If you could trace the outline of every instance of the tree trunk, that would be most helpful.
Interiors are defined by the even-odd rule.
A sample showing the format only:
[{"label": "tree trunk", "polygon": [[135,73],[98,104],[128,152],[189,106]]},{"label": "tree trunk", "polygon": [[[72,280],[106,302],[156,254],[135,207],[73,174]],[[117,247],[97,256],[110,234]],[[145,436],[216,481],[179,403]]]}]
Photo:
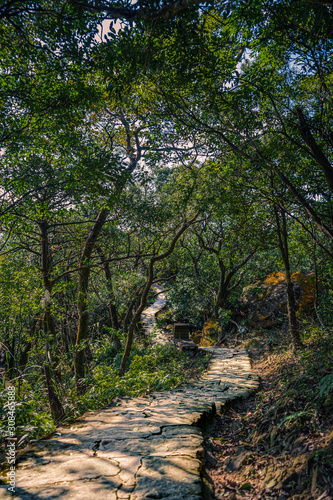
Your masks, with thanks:
[{"label": "tree trunk", "polygon": [[333,168],[330,162],[316,141],[306,120],[301,109],[297,107],[296,112],[299,122],[299,127],[301,135],[311,152],[311,156],[315,159],[320,166],[324,174],[326,181],[331,193],[333,193]]},{"label": "tree trunk", "polygon": [[291,279],[290,269],[285,267],[286,280],[287,290],[287,301],[288,317],[290,329],[290,333],[292,337],[293,345],[295,350],[299,348],[303,347],[300,335],[297,324],[296,311],[296,303],[294,293],[294,288]]},{"label": "tree trunk", "polygon": [[80,345],[83,341],[87,339],[88,333],[89,314],[88,307],[88,287],[90,272],[90,259],[98,237],[106,220],[110,210],[104,207],[100,212],[86,240],[81,256],[79,266],[79,276],[78,299],[79,320],[76,341],[75,369],[76,387],[78,392],[83,392],[82,380],[85,375],[85,347]]},{"label": "tree trunk", "polygon": [[220,308],[222,308],[226,298],[227,294],[227,290],[225,284],[225,267],[223,262],[221,258],[218,258],[218,262],[220,270],[220,275],[218,291],[216,297],[214,307],[214,318],[217,319],[219,318],[219,312]]},{"label": "tree trunk", "polygon": [[147,302],[147,298],[153,281],[154,275],[154,258],[152,258],[150,262],[148,273],[148,279],[144,289],[142,293],[140,303],[134,314],[132,319],[128,327],[127,335],[127,339],[123,356],[119,370],[119,375],[122,376],[124,375],[127,363],[129,358],[133,340],[135,328],[137,324],[140,319],[141,314],[146,306]]},{"label": "tree trunk", "polygon": [[[97,250],[100,257],[101,261],[104,271],[106,280],[106,284],[108,291],[108,307],[109,311],[110,325],[113,329],[118,330],[119,328],[117,308],[115,304],[115,298],[113,290],[111,270],[110,272],[109,262],[107,260],[100,247],[98,245]],[[112,338],[117,352],[121,351],[121,343],[116,334],[114,332]]]},{"label": "tree trunk", "polygon": [[296,303],[294,293],[294,289],[291,277],[288,244],[288,238],[285,214],[284,210],[281,210],[282,226],[281,226],[278,209],[274,205],[274,209],[277,227],[279,247],[284,264],[286,280],[287,294],[287,305],[289,326],[294,350],[304,347],[300,335],[297,324],[296,311]]},{"label": "tree trunk", "polygon": [[245,260],[239,265],[232,269],[228,271],[227,275],[225,275],[225,267],[221,259],[219,257],[219,265],[221,272],[218,292],[214,308],[214,316],[217,320],[219,316],[219,311],[224,305],[228,296],[229,292],[232,287],[230,287],[230,283],[233,277],[245,262]]},{"label": "tree trunk", "polygon": [[224,287],[220,287],[215,301],[214,307],[214,311],[213,315],[214,319],[218,319],[219,317],[219,313],[220,309],[222,309],[224,305],[228,294],[227,293],[227,289]]},{"label": "tree trunk", "polygon": [[135,306],[138,299],[135,297],[136,298],[132,299],[127,309],[126,314],[122,323],[122,327],[125,334],[126,333],[128,332],[128,327],[130,323],[133,316],[133,310]]},{"label": "tree trunk", "polygon": [[225,303],[229,293],[233,288],[239,284],[242,278],[242,274],[238,281],[234,285],[230,286],[231,280],[242,267],[255,255],[256,249],[254,249],[236,266],[232,268],[226,273],[226,269],[223,262],[221,258],[218,259],[221,274],[220,275],[219,287],[214,307],[214,318],[218,320],[219,314],[219,310],[223,307]]},{"label": "tree trunk", "polygon": [[23,351],[20,356],[19,361],[19,366],[20,372],[23,372],[27,366],[28,360],[29,351],[30,351],[32,346],[32,342],[30,340],[26,345]]},{"label": "tree trunk", "polygon": [[53,351],[56,344],[56,331],[54,318],[51,305],[52,282],[50,279],[50,268],[51,258],[49,250],[48,233],[49,226],[47,220],[44,220],[39,224],[41,233],[41,253],[42,273],[45,293],[44,296],[44,313],[42,321],[42,325],[46,338],[46,359],[44,367],[48,398],[48,400],[52,416],[55,422],[59,422],[65,413],[61,402],[56,394],[51,376],[51,370],[56,362],[57,356]]},{"label": "tree trunk", "polygon": [[41,253],[42,273],[44,288],[44,325],[43,325],[45,333],[51,333],[52,343],[56,343],[56,335],[55,322],[54,317],[52,312],[51,303],[52,283],[50,279],[50,267],[51,259],[49,250],[48,235],[48,222],[45,220],[39,224],[41,233]]},{"label": "tree trunk", "polygon": [[135,312],[128,329],[127,340],[123,356],[119,370],[119,375],[122,376],[124,375],[127,363],[129,358],[132,345],[133,341],[134,332],[135,328],[146,305],[149,291],[153,282],[154,276],[154,265],[155,263],[168,257],[173,251],[177,242],[180,237],[186,230],[189,226],[195,222],[197,215],[188,222],[184,224],[176,234],[173,239],[168,250],[164,253],[160,255],[152,257],[149,264],[148,269],[148,277],[147,282],[142,293],[141,298],[140,304]]},{"label": "tree trunk", "polygon": [[16,338],[17,337],[13,336],[10,349],[9,352],[8,367],[8,371],[7,371],[9,380],[10,379],[13,378],[14,374],[14,364],[15,358],[16,342]]},{"label": "tree trunk", "polygon": [[58,397],[54,388],[51,375],[49,366],[46,364],[44,367],[46,383],[49,403],[52,417],[55,423],[59,423],[65,415],[62,404]]},{"label": "tree trunk", "polygon": [[[87,302],[88,285],[90,272],[89,263],[91,255],[98,237],[109,213],[109,209],[105,208],[100,211],[96,221],[87,239],[83,250],[81,256],[79,267],[79,283],[78,298],[79,322],[76,340],[75,372],[76,382],[76,387],[79,392],[83,390],[82,381],[85,373],[84,358],[84,347],[80,347],[80,343],[86,339],[88,334],[88,324],[89,316]],[[139,129],[134,132],[136,152],[131,143],[132,136],[129,124],[124,116],[121,112],[119,116],[124,128],[126,139],[129,164],[125,171],[114,183],[114,197],[119,196],[137,165],[141,158],[142,149],[139,143]]]}]

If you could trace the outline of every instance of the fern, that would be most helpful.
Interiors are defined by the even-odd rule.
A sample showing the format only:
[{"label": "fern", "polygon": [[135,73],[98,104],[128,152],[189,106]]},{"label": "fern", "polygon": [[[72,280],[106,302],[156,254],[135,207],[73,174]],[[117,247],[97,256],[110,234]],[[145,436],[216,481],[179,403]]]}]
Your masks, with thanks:
[{"label": "fern", "polygon": [[333,392],[333,373],[328,375],[327,375],[322,378],[319,385],[320,387],[320,396],[328,395],[332,390]]},{"label": "fern", "polygon": [[311,409],[312,410],[300,411],[299,411],[285,417],[282,421],[277,427],[277,430],[285,424],[289,424],[297,420],[305,422],[303,421],[313,421],[316,416],[316,411]]}]

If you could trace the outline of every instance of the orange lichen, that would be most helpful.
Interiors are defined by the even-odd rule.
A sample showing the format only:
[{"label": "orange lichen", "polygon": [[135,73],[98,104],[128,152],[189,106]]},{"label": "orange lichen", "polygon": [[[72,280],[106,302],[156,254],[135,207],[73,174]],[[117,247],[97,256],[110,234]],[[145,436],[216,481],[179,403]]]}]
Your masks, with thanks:
[{"label": "orange lichen", "polygon": [[[302,312],[306,311],[313,307],[315,290],[315,276],[313,272],[307,271],[298,271],[291,274],[291,278],[292,282],[297,283],[302,291],[299,304],[299,311]],[[279,285],[285,283],[285,272],[275,272],[266,277],[264,281],[255,283],[248,286],[243,289],[243,296],[249,296],[256,292],[256,300],[261,301],[270,296],[274,293],[274,288]],[[279,307],[280,311],[282,307],[280,303]]]}]

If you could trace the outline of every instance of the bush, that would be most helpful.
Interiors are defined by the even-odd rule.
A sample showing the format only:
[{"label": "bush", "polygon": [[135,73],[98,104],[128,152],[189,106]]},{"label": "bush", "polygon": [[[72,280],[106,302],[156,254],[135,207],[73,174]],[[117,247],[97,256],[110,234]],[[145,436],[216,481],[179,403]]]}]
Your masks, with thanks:
[{"label": "bush", "polygon": [[[207,365],[209,357],[199,358],[191,361],[186,354],[169,345],[157,345],[146,347],[135,347],[131,356],[129,368],[124,377],[119,377],[118,372],[121,359],[120,354],[109,360],[109,364],[96,365],[92,372],[92,376],[89,382],[90,388],[80,401],[85,410],[92,409],[97,409],[110,403],[113,398],[127,396],[134,397],[154,391],[168,390],[186,382],[190,379],[201,374]],[[101,346],[99,346],[99,357],[103,356]],[[105,353],[109,348],[106,343]]]}]

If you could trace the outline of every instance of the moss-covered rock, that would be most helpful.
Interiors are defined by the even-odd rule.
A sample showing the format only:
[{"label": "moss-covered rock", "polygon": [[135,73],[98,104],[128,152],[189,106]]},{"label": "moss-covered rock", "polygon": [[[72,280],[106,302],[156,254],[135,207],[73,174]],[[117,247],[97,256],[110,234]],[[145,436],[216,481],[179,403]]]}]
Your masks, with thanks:
[{"label": "moss-covered rock", "polygon": [[[277,272],[271,274],[263,280],[250,285],[244,288],[241,300],[243,307],[246,309],[248,326],[258,328],[273,328],[281,325],[287,313],[287,301],[285,277],[285,272]],[[297,307],[300,313],[309,314],[313,308],[315,289],[315,276],[313,272],[307,271],[297,271],[291,275],[294,286],[294,291]]]},{"label": "moss-covered rock", "polygon": [[213,319],[209,319],[204,325],[202,331],[195,331],[191,336],[191,340],[198,345],[202,347],[208,347],[217,342],[222,332],[222,329],[217,320]]}]

